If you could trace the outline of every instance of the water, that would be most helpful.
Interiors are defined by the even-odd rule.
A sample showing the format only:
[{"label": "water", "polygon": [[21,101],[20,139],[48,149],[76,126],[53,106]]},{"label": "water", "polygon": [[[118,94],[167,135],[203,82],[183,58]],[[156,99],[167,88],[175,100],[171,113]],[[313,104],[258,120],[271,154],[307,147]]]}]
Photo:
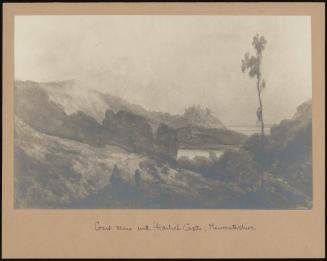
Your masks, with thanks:
[{"label": "water", "polygon": [[[190,159],[192,159],[197,156],[201,156],[204,157],[209,158],[209,154],[211,151],[216,153],[216,155],[218,158],[222,156],[226,150],[231,150],[229,149],[237,150],[239,146],[237,145],[221,145],[221,149],[210,150],[192,149],[179,149],[177,155],[177,159],[181,158],[182,157],[186,157]],[[232,126],[228,126],[228,129],[236,131],[244,134],[248,136],[250,136],[254,134],[260,134],[261,130],[258,126],[254,125],[236,125]],[[270,131],[272,124],[267,124],[267,126],[265,126],[265,134],[270,134]]]},{"label": "water", "polygon": [[[260,127],[254,125],[252,126],[247,126],[243,125],[245,126],[228,126],[228,129],[245,134],[246,135],[250,136],[254,134],[260,134],[261,132],[261,131]],[[270,134],[270,131],[271,127],[269,124],[267,127],[266,125],[264,129],[265,133],[266,134]]]},{"label": "water", "polygon": [[205,150],[187,149],[179,149],[177,155],[177,159],[181,158],[182,157],[186,157],[190,159],[192,159],[197,156],[201,156],[204,157],[209,158],[209,154],[210,152],[214,152],[218,158],[226,151],[224,150]]}]

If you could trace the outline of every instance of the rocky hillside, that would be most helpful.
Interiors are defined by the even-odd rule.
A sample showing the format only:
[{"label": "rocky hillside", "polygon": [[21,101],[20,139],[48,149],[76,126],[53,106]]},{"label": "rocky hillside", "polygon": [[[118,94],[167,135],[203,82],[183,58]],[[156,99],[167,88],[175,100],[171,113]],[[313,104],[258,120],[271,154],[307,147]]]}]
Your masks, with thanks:
[{"label": "rocky hillside", "polygon": [[[169,157],[174,158],[177,152],[177,142],[175,147],[175,151],[159,151],[163,146],[156,146],[159,141],[165,136],[166,141],[174,140],[174,137],[169,138],[169,126],[166,133],[160,132],[159,136],[154,134],[151,126],[145,117],[128,111],[121,111],[115,112],[111,110],[105,111],[105,116],[101,124],[91,116],[83,111],[79,111],[68,114],[62,104],[59,104],[55,101],[51,99],[51,95],[45,88],[41,88],[38,84],[30,82],[26,85],[20,86],[15,88],[15,115],[36,130],[42,133],[49,135],[73,140],[98,147],[103,147],[106,145],[113,145],[118,146],[132,152],[146,152],[150,154],[163,154]],[[171,152],[171,155],[167,154]]]},{"label": "rocky hillside", "polygon": [[272,173],[277,177],[282,179],[299,191],[312,200],[312,101],[310,100],[300,105],[297,109],[297,111],[291,119],[286,119],[271,128],[271,135],[267,136],[265,140],[264,150],[262,151],[260,143],[260,137],[257,135],[252,136],[244,143],[244,147],[252,156],[257,162],[263,163],[266,171],[271,174]]},{"label": "rocky hillside", "polygon": [[196,106],[194,105],[186,109],[183,115],[184,118],[189,120],[193,122],[195,126],[210,128],[226,129],[226,128],[220,120],[216,118],[208,108],[202,108],[198,105]]},{"label": "rocky hillside", "polygon": [[41,83],[30,81],[15,81],[15,86],[17,90],[36,88],[42,89],[48,96],[50,101],[58,105],[68,114],[70,114],[82,111],[93,118],[100,123],[102,122],[105,117],[105,113],[107,110],[111,110],[115,112],[122,111],[126,111],[145,117],[155,130],[162,122],[173,128],[178,128],[188,126],[196,126],[208,128],[225,128],[223,124],[208,110],[205,110],[195,106],[186,109],[185,113],[181,115],[173,115],[166,113],[145,110],[142,106],[132,104],[118,97],[92,89],[92,86],[80,88],[83,83],[76,80],[72,80],[70,81]]},{"label": "rocky hillside", "polygon": [[[159,126],[163,125],[170,129],[175,129],[176,133],[169,130],[164,134],[166,142],[175,142],[176,144],[170,143],[169,148],[165,148],[165,154],[169,153],[173,159],[176,155],[178,147],[203,149],[208,148],[217,148],[222,144],[240,144],[244,139],[244,135],[225,129],[221,122],[213,116],[209,110],[194,106],[187,109],[183,115],[172,115],[165,113],[147,111],[140,106],[131,104],[117,97],[85,89],[79,89],[75,81],[51,83],[39,83],[28,81],[15,81],[15,114],[28,124],[37,130],[46,134],[75,140],[96,146],[102,146],[106,144],[119,145],[132,151],[142,150],[152,153],[163,148],[154,138],[161,139],[157,134]],[[166,133],[172,134],[169,138]],[[160,155],[163,151],[158,151]]]}]

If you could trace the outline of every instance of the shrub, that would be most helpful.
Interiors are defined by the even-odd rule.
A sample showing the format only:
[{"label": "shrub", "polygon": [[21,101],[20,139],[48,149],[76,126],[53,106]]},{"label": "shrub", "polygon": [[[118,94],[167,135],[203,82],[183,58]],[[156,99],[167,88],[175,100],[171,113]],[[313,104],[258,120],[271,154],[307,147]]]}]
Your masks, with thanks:
[{"label": "shrub", "polygon": [[243,150],[239,151],[228,151],[223,154],[216,165],[218,168],[218,174],[220,178],[226,181],[231,181],[237,184],[243,188],[250,191],[255,190],[258,188],[260,180],[260,174],[258,171],[258,165],[253,159],[248,152]]}]

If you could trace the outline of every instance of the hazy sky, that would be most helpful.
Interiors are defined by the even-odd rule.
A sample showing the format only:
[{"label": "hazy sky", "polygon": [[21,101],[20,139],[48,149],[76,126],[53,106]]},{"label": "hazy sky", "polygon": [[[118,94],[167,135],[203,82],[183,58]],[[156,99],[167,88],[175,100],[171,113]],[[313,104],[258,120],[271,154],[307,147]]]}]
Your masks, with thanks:
[{"label": "hazy sky", "polygon": [[257,121],[255,112],[258,104],[255,81],[241,72],[241,60],[246,52],[254,53],[251,43],[253,36],[257,33],[264,35],[268,42],[263,54],[263,76],[266,81],[266,88],[263,93],[264,116],[267,123],[274,123],[291,116],[299,104],[311,98],[311,30],[310,17],[300,16],[128,16],[15,16],[15,77],[22,80],[47,81],[59,81],[71,79],[78,79],[84,83],[80,88],[94,88],[119,96],[148,109],[173,113],[182,113],[186,107],[196,104],[210,108],[225,124],[253,124]]}]

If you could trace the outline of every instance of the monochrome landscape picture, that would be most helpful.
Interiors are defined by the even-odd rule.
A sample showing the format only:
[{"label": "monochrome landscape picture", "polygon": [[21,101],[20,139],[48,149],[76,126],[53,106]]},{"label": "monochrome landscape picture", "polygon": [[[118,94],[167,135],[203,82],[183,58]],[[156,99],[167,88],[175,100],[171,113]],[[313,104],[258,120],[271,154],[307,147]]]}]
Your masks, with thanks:
[{"label": "monochrome landscape picture", "polygon": [[310,16],[244,16],[132,15],[44,16],[15,16],[14,54],[15,68],[14,95],[14,208],[69,209],[312,209],[312,118],[311,27]]}]

